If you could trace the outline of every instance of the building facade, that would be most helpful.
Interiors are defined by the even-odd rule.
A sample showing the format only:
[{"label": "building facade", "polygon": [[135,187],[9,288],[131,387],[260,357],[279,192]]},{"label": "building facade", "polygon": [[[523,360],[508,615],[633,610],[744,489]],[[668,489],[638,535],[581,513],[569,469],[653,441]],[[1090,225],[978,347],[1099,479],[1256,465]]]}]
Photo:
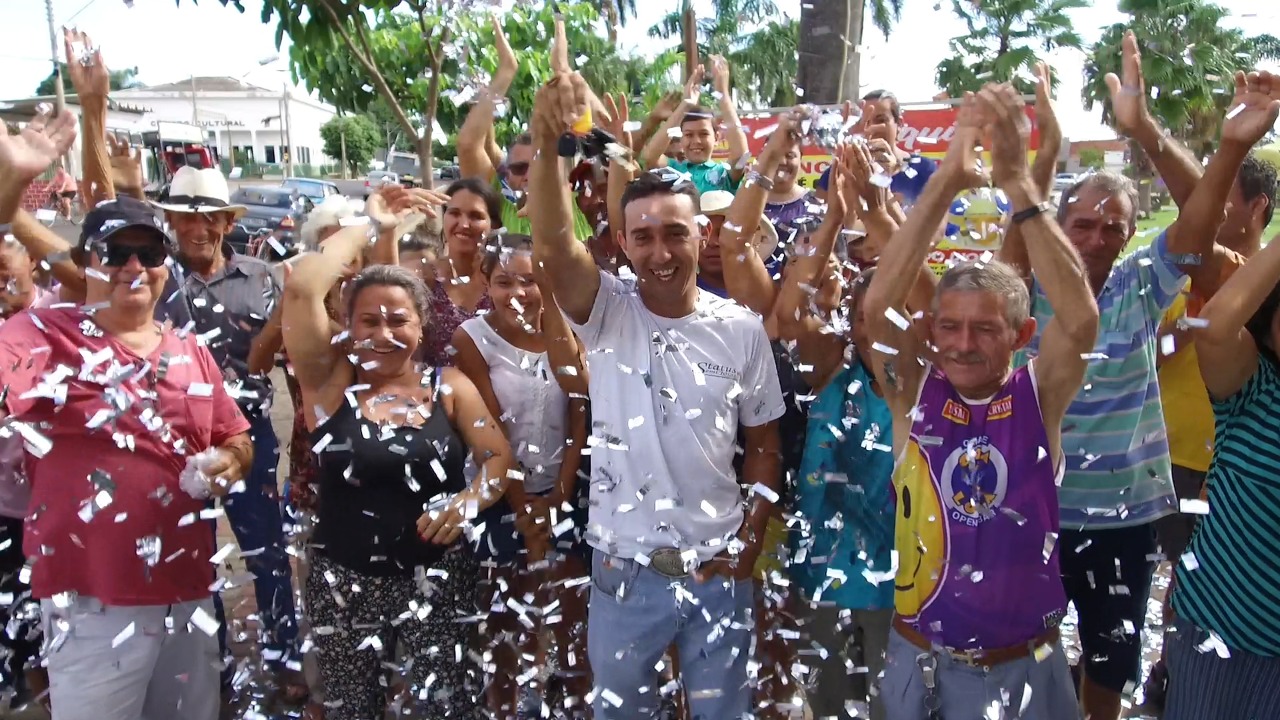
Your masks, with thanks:
[{"label": "building facade", "polygon": [[112,99],[143,110],[142,130],[155,130],[159,122],[194,124],[204,129],[208,145],[217,149],[219,157],[229,161],[232,167],[251,164],[284,167],[287,153],[291,156],[297,175],[299,166],[319,167],[336,164],[336,160],[324,155],[320,127],[337,114],[334,108],[284,86],[274,90],[253,85],[228,77],[196,77],[185,81],[112,92]]}]

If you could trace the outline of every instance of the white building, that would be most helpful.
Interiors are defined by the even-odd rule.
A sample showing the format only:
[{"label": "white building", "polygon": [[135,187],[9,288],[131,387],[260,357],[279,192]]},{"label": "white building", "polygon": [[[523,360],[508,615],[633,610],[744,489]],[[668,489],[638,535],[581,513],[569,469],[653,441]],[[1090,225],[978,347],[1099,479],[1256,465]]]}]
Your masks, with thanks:
[{"label": "white building", "polygon": [[[291,146],[296,175],[301,173],[299,165],[337,165],[337,160],[324,155],[320,127],[337,113],[334,108],[295,91],[289,92],[286,108],[286,89],[270,90],[225,77],[196,77],[187,81],[111,92],[106,129],[140,146],[142,133],[156,130],[159,122],[196,124],[204,128],[208,145],[217,149],[219,156],[237,167],[247,162],[277,166],[284,172],[286,146]],[[0,120],[21,124],[31,119],[40,103],[54,104],[53,96],[0,101]],[[72,172],[80,178],[81,140],[79,136],[67,155]],[[68,93],[65,106],[79,119],[81,112],[76,95]],[[288,130],[286,134],[281,115],[287,118]]]},{"label": "white building", "polygon": [[229,77],[196,77],[179,82],[112,92],[110,97],[119,103],[143,109],[142,130],[154,130],[161,121],[194,124],[204,128],[209,146],[217,148],[219,156],[239,165],[245,162],[284,166],[286,148],[290,148],[294,166],[336,164],[336,160],[324,155],[320,127],[337,114],[334,108],[283,86],[274,90],[251,85]]}]

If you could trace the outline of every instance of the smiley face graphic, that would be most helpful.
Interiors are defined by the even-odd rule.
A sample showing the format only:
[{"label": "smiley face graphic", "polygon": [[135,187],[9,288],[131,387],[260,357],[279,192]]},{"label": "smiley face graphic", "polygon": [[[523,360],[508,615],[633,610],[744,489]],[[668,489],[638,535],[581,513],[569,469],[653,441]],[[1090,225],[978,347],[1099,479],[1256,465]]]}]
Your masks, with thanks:
[{"label": "smiley face graphic", "polygon": [[895,608],[898,614],[909,619],[918,615],[936,596],[945,578],[943,570],[948,556],[948,532],[939,489],[932,476],[928,459],[913,438],[908,443],[903,461],[894,473],[894,484],[897,497],[895,541],[899,557],[899,564],[895,582]]}]

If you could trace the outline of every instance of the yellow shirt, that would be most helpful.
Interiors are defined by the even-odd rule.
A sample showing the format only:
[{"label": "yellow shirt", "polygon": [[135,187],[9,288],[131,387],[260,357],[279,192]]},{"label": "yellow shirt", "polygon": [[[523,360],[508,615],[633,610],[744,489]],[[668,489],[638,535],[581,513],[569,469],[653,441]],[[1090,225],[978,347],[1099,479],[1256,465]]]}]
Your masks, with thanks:
[{"label": "yellow shirt", "polygon": [[[1200,373],[1194,344],[1188,339],[1173,355],[1166,358],[1159,371],[1160,390],[1167,430],[1171,461],[1175,465],[1206,473],[1211,462],[1214,440],[1214,416],[1209,397]],[[1187,283],[1162,320],[1161,337],[1169,333],[1178,319],[1184,316],[1197,317],[1205,302]],[[1246,259],[1240,255],[1230,251],[1224,262],[1219,287]]]}]

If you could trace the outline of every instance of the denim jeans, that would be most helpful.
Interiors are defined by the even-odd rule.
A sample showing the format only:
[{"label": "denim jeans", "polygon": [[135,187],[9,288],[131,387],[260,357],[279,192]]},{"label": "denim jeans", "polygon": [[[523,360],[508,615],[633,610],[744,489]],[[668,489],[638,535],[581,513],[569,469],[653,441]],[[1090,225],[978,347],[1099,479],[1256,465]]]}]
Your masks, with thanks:
[{"label": "denim jeans", "polygon": [[735,720],[750,712],[752,690],[747,683],[747,668],[753,627],[754,584],[750,579],[736,582],[719,577],[700,583],[691,578],[671,579],[633,561],[594,551],[588,623],[588,652],[595,683],[595,720],[649,720],[657,714],[659,703],[657,666],[673,641],[677,647],[680,671],[692,720]]},{"label": "denim jeans", "polygon": [[[295,658],[298,632],[289,556],[286,552],[280,500],[276,482],[278,458],[278,443],[269,415],[250,418],[255,460],[243,492],[229,495],[224,500],[225,511],[242,553],[249,554],[244,559],[247,570],[255,575],[255,595],[259,625],[264,631],[264,657],[273,667]],[[215,595],[217,616],[224,629],[219,645],[225,658],[226,654],[226,618],[220,595]]]}]

